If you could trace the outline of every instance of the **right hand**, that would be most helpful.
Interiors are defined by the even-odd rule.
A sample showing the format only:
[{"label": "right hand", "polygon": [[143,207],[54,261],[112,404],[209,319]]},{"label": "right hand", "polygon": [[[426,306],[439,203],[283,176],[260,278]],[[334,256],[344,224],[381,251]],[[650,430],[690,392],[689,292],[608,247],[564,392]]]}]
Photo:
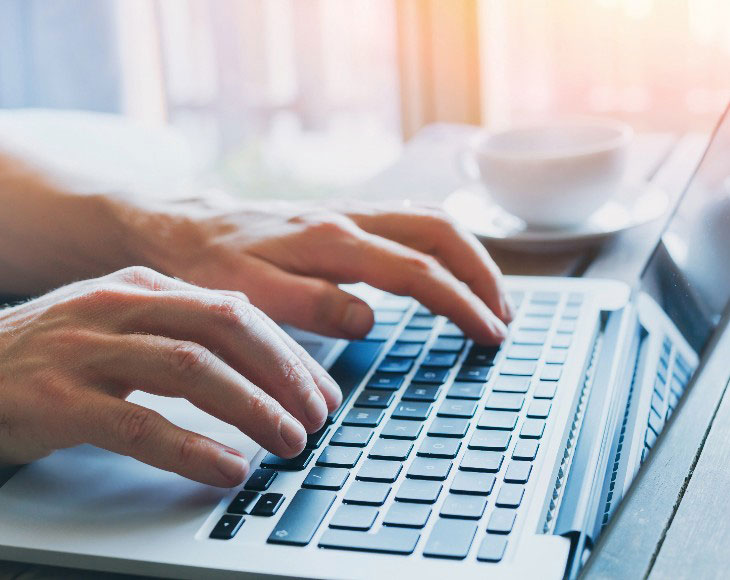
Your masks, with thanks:
[{"label": "right hand", "polygon": [[262,446],[281,457],[294,457],[305,447],[306,433],[322,428],[327,414],[341,403],[341,391],[327,373],[299,346],[241,293],[208,290],[170,278],[146,268],[132,267],[98,279],[74,283],[27,303],[0,311],[0,462],[18,464],[44,457],[56,449],[88,443],[207,484],[228,487],[240,484],[248,474],[249,464],[237,451],[196,433],[179,428],[154,411],[124,400],[135,390],[186,399],[204,411],[240,429]]}]

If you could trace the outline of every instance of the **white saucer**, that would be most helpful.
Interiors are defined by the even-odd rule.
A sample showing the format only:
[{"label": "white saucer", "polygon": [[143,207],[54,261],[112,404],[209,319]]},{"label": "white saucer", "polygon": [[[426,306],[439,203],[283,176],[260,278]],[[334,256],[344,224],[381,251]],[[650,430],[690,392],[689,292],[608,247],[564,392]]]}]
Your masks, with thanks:
[{"label": "white saucer", "polygon": [[485,242],[512,250],[550,252],[578,248],[596,244],[618,233],[658,219],[666,212],[669,204],[669,197],[663,190],[649,183],[627,184],[611,199],[589,217],[584,223],[569,229],[537,229],[529,227],[525,222],[509,213],[492,201],[484,187],[477,183],[455,191],[444,200],[444,209],[455,219]]}]

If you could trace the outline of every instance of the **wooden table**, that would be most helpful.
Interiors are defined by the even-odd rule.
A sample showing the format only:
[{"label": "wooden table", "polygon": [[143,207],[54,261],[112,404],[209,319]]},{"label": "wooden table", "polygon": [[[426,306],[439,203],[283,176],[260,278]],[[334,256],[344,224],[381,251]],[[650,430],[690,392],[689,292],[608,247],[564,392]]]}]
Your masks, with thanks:
[{"label": "wooden table", "polygon": [[[598,544],[584,571],[585,578],[692,577],[725,577],[730,563],[727,541],[730,525],[730,470],[726,466],[730,464],[730,397],[724,398],[726,385],[715,385],[704,392],[691,390],[675,418],[666,430]],[[437,203],[464,181],[454,160],[475,129],[466,126],[434,125],[423,130],[406,148],[400,162],[380,175],[345,194],[370,199],[406,198]],[[618,279],[628,282],[635,280],[657,239],[664,221],[660,220],[619,236],[598,248],[554,255],[533,256],[492,249],[492,254],[505,272],[511,274],[583,276]],[[666,134],[641,135],[635,143],[630,170],[635,178],[644,179],[664,188],[675,201],[688,181],[707,142],[706,135],[691,134],[679,137]],[[0,563],[0,579],[99,578],[119,580],[128,577],[11,563]]]}]

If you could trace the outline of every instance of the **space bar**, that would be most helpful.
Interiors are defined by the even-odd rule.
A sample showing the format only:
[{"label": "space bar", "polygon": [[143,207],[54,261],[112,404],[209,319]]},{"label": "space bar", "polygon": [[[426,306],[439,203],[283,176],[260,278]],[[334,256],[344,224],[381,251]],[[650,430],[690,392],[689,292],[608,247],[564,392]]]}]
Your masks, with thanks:
[{"label": "space bar", "polygon": [[330,423],[334,422],[343,409],[346,403],[375,361],[384,343],[380,341],[353,341],[347,345],[329,370],[331,376],[340,387],[343,397],[341,406],[329,415],[328,419]]},{"label": "space bar", "polygon": [[357,531],[329,529],[324,532],[319,542],[318,547],[350,550],[408,555],[413,552],[421,534],[416,530],[383,527],[377,533],[368,533]]}]

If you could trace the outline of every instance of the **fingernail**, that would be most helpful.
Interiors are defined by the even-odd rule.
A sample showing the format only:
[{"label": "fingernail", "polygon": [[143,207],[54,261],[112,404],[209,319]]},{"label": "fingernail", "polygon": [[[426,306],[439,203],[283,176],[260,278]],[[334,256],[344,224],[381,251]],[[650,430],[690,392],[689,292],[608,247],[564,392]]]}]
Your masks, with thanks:
[{"label": "fingernail", "polygon": [[302,425],[288,415],[283,415],[280,422],[280,435],[283,440],[289,447],[298,452],[302,450],[306,442],[306,432]]},{"label": "fingernail", "polygon": [[226,479],[234,484],[240,483],[246,476],[248,468],[248,464],[245,458],[231,451],[223,450],[219,452],[217,463],[217,467],[219,471]]},{"label": "fingernail", "polygon": [[495,332],[495,336],[502,341],[506,338],[507,334],[507,327],[503,322],[498,319],[494,319],[492,322],[492,326]]},{"label": "fingernail", "polygon": [[317,426],[321,426],[324,422],[328,412],[325,400],[320,392],[316,390],[312,390],[307,398],[305,405],[305,413],[309,421]]},{"label": "fingernail", "polygon": [[354,336],[363,336],[369,331],[373,323],[373,315],[371,309],[365,304],[358,302],[350,302],[347,306],[344,313],[341,324],[341,329],[347,334]]}]

